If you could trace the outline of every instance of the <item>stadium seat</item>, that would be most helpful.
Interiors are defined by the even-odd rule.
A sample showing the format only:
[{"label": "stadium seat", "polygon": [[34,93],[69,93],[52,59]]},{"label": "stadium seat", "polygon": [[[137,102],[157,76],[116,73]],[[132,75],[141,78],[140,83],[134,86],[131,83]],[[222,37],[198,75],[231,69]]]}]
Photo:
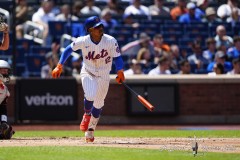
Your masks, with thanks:
[{"label": "stadium seat", "polygon": [[25,63],[25,55],[28,54],[24,48],[23,46],[17,46],[15,55],[16,59],[16,63]]},{"label": "stadium seat", "polygon": [[205,47],[206,44],[205,43],[206,38],[208,38],[209,37],[207,32],[203,32],[195,33],[187,32],[189,33],[185,34],[185,38],[191,38],[189,39],[199,40],[197,41],[201,42],[202,47]]},{"label": "stadium seat", "polygon": [[208,28],[209,28],[207,23],[197,22],[196,22],[189,24],[185,24],[184,27],[184,32],[185,34],[192,33],[200,33],[204,32],[208,34]]},{"label": "stadium seat", "polygon": [[28,54],[35,54],[44,55],[42,56],[46,55],[50,50],[51,52],[51,46],[43,46],[45,47],[41,46],[38,46],[34,45],[36,46],[31,46],[30,49],[30,53]]},{"label": "stadium seat", "polygon": [[37,54],[33,54],[29,55],[25,55],[27,67],[27,75],[30,77],[40,77],[41,73],[41,67],[46,63],[45,58],[45,56]]},{"label": "stadium seat", "polygon": [[240,26],[240,22],[237,22],[233,27],[233,34],[236,35],[240,36],[240,28],[239,30]]},{"label": "stadium seat", "polygon": [[74,22],[70,23],[66,23],[64,29],[64,33],[71,35],[74,37],[84,36],[86,34],[85,31],[83,24],[81,24],[78,22]]},{"label": "stadium seat", "polygon": [[172,24],[174,25],[169,24],[165,24],[161,26],[161,32],[165,32],[172,33],[179,32],[184,33],[184,29],[182,25],[178,24]]},{"label": "stadium seat", "polygon": [[[118,32],[119,34],[124,33],[129,33],[133,34],[134,32],[134,28],[130,26],[120,25],[118,25],[114,27],[112,31],[113,32]],[[111,32],[110,33],[111,35]]]},{"label": "stadium seat", "polygon": [[65,26],[67,22],[63,21],[48,21],[49,29],[49,35],[53,37],[60,36],[63,34],[64,34],[64,26]]},{"label": "stadium seat", "polygon": [[178,44],[178,40],[173,39],[169,38],[164,38],[164,43],[168,44],[169,45]]},{"label": "stadium seat", "polygon": [[142,24],[143,21],[149,20],[149,17],[145,15],[133,15],[133,19]]},{"label": "stadium seat", "polygon": [[152,22],[153,21],[159,20],[163,22],[166,20],[172,19],[171,18],[170,14],[169,16],[163,15],[152,15],[151,18]]},{"label": "stadium seat", "polygon": [[178,41],[181,37],[182,39],[183,34],[182,36],[182,32],[176,32],[178,31],[174,32],[161,32],[162,35],[164,39],[172,40],[173,41]]},{"label": "stadium seat", "polygon": [[26,74],[25,76],[26,72],[26,69],[27,67],[25,63],[16,63],[16,74],[15,75],[19,77],[26,77]]},{"label": "stadium seat", "polygon": [[149,25],[145,24],[147,25],[141,25],[138,27],[137,32],[134,33],[138,34],[142,32],[145,32],[146,33],[152,37],[156,34],[159,33],[160,33],[160,29],[159,26],[155,25]]},{"label": "stadium seat", "polygon": [[195,39],[193,38],[182,38],[180,39],[179,40],[179,46],[184,47],[190,47],[190,49]]},{"label": "stadium seat", "polygon": [[16,44],[17,46],[21,46],[26,50],[24,51],[29,52],[30,48],[30,46],[34,45],[34,44],[33,40],[23,39],[18,39],[16,40]]},{"label": "stadium seat", "polygon": [[120,33],[116,31],[117,32],[112,32],[111,35],[116,38],[117,42],[118,41],[120,47],[120,43],[122,46],[125,42],[125,44],[129,42],[133,37],[133,34],[130,32],[120,32]]}]

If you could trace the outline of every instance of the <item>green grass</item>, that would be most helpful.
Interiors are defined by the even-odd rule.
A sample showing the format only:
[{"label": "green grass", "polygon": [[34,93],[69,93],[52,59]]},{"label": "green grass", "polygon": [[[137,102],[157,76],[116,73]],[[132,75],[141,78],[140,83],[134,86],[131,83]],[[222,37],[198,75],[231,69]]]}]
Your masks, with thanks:
[{"label": "green grass", "polygon": [[[37,146],[33,147],[27,146],[29,147],[0,147],[0,160],[193,160],[191,159],[200,160],[239,160],[240,154],[222,153],[212,153],[208,152],[202,153],[201,152],[194,158],[191,151],[181,151],[175,150],[171,151],[156,149],[143,149],[123,148],[87,146]],[[240,130],[99,130],[95,132],[95,137],[157,137],[161,138],[168,137],[184,137],[186,138],[195,136],[198,138],[224,138],[240,138]],[[79,131],[17,131],[13,138],[42,137],[83,137],[83,133]]]},{"label": "green grass", "polygon": [[169,151],[165,151],[145,149],[137,149],[119,148],[97,147],[59,147],[53,146],[55,147],[8,147],[0,148],[1,153],[0,160],[162,160],[160,159],[167,160],[192,160],[193,158],[197,160],[203,159],[206,160],[239,160],[239,154],[210,153],[200,154],[194,158],[191,152]]},{"label": "green grass", "polygon": [[[95,132],[95,136],[98,137],[182,137],[186,138],[190,137],[194,137],[194,135],[199,138],[209,138],[213,137],[218,138],[224,138],[222,137],[229,138],[239,138],[240,136],[240,130],[110,130],[112,131],[106,130],[99,130]],[[17,131],[14,137],[76,137],[83,136],[83,133],[79,131]]]}]

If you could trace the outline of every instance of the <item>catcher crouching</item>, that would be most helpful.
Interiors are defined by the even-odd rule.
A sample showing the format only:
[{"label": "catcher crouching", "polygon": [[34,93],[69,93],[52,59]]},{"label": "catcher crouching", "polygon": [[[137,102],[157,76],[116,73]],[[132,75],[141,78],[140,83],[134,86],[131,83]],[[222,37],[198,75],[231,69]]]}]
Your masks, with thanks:
[{"label": "catcher crouching", "polygon": [[7,123],[7,100],[10,95],[10,94],[6,85],[4,85],[10,81],[10,77],[9,76],[11,68],[7,61],[3,61],[5,60],[0,60],[0,123],[0,139],[11,139],[12,135],[16,132],[14,132],[11,125]]}]

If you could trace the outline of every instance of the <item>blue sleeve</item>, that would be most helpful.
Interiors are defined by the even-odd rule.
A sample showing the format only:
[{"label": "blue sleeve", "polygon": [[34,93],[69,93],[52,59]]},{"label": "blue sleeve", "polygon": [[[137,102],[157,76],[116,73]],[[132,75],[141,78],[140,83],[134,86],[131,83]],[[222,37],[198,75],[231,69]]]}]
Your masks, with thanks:
[{"label": "blue sleeve", "polygon": [[123,60],[121,56],[117,56],[119,57],[116,57],[113,59],[115,63],[116,69],[116,71],[122,70],[123,68],[123,63],[124,65]]},{"label": "blue sleeve", "polygon": [[212,62],[208,65],[207,70],[208,72],[212,72],[213,71],[213,67],[215,63],[216,62]]},{"label": "blue sleeve", "polygon": [[60,64],[64,64],[65,62],[66,61],[73,51],[71,47],[71,44],[67,46],[61,55],[59,62]]}]

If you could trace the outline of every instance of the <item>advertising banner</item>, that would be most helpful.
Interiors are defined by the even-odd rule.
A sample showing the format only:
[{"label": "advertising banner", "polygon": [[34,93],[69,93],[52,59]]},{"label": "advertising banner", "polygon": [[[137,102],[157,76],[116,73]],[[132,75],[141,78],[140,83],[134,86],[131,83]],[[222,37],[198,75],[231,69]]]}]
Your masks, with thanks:
[{"label": "advertising banner", "polygon": [[133,84],[131,85],[130,85],[132,89],[142,96],[152,104],[155,108],[153,112],[149,112],[138,100],[135,96],[129,92],[129,96],[127,97],[128,107],[129,114],[134,115],[176,115],[178,112],[178,101],[177,103],[178,97],[178,89],[176,84]]},{"label": "advertising banner", "polygon": [[18,120],[45,120],[60,121],[73,120],[77,120],[77,83],[75,79],[22,79],[17,81],[17,94],[16,98],[17,106],[16,114]]}]

